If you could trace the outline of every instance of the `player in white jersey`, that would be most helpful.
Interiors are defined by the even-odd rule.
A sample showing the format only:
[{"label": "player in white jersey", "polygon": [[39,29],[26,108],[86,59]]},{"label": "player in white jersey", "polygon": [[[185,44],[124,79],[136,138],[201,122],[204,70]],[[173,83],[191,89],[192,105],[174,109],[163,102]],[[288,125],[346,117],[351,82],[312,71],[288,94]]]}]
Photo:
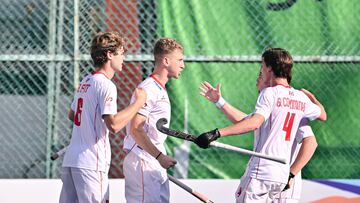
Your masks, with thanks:
[{"label": "player in white jersey", "polygon": [[[294,179],[289,184],[290,189],[287,190],[280,193],[279,197],[276,197],[275,202],[288,202],[296,202],[300,199],[302,182],[301,181],[301,170],[307,163],[311,158],[317,147],[317,143],[311,128],[308,124],[307,119],[303,119],[300,123],[300,125],[296,135],[295,141],[292,148],[291,155],[291,167],[290,171],[294,174],[297,174]],[[215,88],[209,83],[205,81],[201,85],[200,90],[201,90],[200,94],[210,101],[216,104],[216,105],[228,118],[231,122],[235,123],[243,119],[247,116],[244,112],[234,107],[224,99],[221,95],[220,84]],[[260,71],[256,82],[256,86],[260,93],[260,91],[267,86],[261,76],[261,71]],[[308,96],[313,102],[321,105],[317,100],[314,95],[306,91],[305,91]],[[239,196],[240,185],[235,194],[235,198]]]},{"label": "player in white jersey", "polygon": [[155,43],[154,52],[155,64],[155,68],[151,76],[144,80],[139,86],[147,92],[148,97],[145,104],[131,122],[126,126],[127,134],[124,141],[124,149],[127,153],[123,165],[123,170],[125,178],[125,196],[128,203],[137,203],[141,202],[146,203],[154,202],[159,203],[165,203],[169,202],[169,184],[166,169],[176,164],[176,160],[166,154],[164,143],[167,136],[157,130],[156,125],[157,120],[161,118],[165,118],[170,121],[171,108],[169,99],[165,85],[171,78],[178,78],[185,67],[183,57],[183,48],[176,40],[168,38],[162,38]]},{"label": "player in white jersey", "polygon": [[[265,51],[262,56],[262,63],[261,72],[266,83],[271,86],[262,90],[258,98],[254,113],[247,118],[240,121],[233,125],[220,129],[216,129],[202,134],[194,141],[200,148],[208,148],[210,142],[215,140],[222,136],[242,134],[255,130],[255,151],[266,154],[278,157],[284,157],[290,160],[291,148],[295,138],[295,134],[301,119],[306,118],[312,119],[326,120],[326,112],[322,106],[313,104],[310,100],[304,93],[289,86],[287,81],[291,79],[292,57],[286,50],[278,48],[272,48]],[[282,191],[287,183],[290,172],[290,166],[287,164],[282,164],[252,156],[245,175],[243,176],[240,187],[239,196],[236,202],[263,202],[272,201],[278,193]]]},{"label": "player in white jersey", "polygon": [[106,193],[108,189],[108,172],[110,164],[111,154],[109,139],[109,130],[115,133],[124,127],[144,104],[146,100],[146,91],[139,89],[135,90],[136,101],[132,104],[120,112],[117,112],[117,93],[116,86],[111,80],[116,72],[122,70],[124,47],[124,40],[117,32],[108,32],[106,33],[99,33],[92,39],[91,56],[96,68],[94,72],[84,77],[81,82],[75,94],[69,113],[69,119],[73,121],[73,128],[71,140],[64,157],[61,179],[63,183],[59,202],[64,203],[78,202],[89,203],[105,203],[107,200]]}]

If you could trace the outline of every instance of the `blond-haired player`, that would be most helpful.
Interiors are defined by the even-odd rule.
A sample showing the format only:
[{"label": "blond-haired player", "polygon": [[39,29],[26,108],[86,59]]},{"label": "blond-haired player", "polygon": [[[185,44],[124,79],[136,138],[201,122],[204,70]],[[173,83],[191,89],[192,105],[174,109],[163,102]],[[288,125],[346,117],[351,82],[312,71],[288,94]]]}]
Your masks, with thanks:
[{"label": "blond-haired player", "polygon": [[[291,77],[291,71],[293,63],[292,57],[286,50],[279,48],[272,48],[266,50],[262,55],[262,61],[261,72],[266,84],[270,84],[270,86],[262,90],[258,98],[254,113],[247,118],[240,121],[233,125],[220,129],[216,129],[202,134],[194,141],[200,148],[209,148],[209,143],[223,136],[242,134],[259,129],[255,137],[255,151],[278,157],[285,157],[290,159],[292,145],[294,141],[296,132],[299,126],[301,119],[306,118],[312,119],[326,120],[326,112],[322,106],[314,104],[310,100],[304,93],[289,86],[288,81]],[[249,163],[247,170],[241,180],[237,198],[237,202],[260,202],[273,201],[276,196],[282,191],[287,183],[290,172],[290,166],[287,164],[282,164],[272,161],[263,159],[256,157],[252,157]]]},{"label": "blond-haired player", "polygon": [[146,91],[139,89],[135,89],[135,95],[136,101],[121,111],[117,113],[117,93],[116,86],[111,80],[116,72],[122,70],[124,49],[124,39],[116,32],[108,32],[104,33],[99,33],[93,38],[91,48],[91,55],[95,68],[94,72],[87,75],[83,78],[75,94],[69,113],[69,119],[73,121],[73,127],[71,140],[64,157],[61,179],[63,183],[59,202],[64,203],[80,202],[87,203],[102,203],[106,202],[106,193],[108,189],[108,172],[110,164],[111,154],[109,139],[109,131],[117,132],[124,127],[144,104],[146,100]]},{"label": "blond-haired player", "polygon": [[138,86],[142,88],[147,92],[148,97],[145,104],[131,122],[126,126],[127,134],[124,141],[124,150],[128,152],[124,160],[123,169],[125,180],[125,196],[128,203],[150,202],[163,203],[169,202],[169,181],[167,175],[166,169],[176,164],[176,160],[166,154],[164,143],[167,136],[157,130],[156,125],[157,120],[161,118],[165,118],[170,122],[171,108],[170,102],[165,84],[172,78],[178,78],[185,67],[183,57],[183,47],[175,39],[167,38],[162,38],[157,41],[154,48],[155,68],[152,74]]}]

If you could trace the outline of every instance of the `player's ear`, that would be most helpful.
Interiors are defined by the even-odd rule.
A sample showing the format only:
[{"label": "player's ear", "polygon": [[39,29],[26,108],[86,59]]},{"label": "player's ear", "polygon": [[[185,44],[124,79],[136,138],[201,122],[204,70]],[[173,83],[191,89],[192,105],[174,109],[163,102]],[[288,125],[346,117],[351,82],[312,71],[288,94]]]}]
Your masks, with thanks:
[{"label": "player's ear", "polygon": [[107,50],[106,56],[107,54],[107,59],[110,60],[112,59],[114,54],[112,52],[108,51]]},{"label": "player's ear", "polygon": [[163,59],[163,63],[167,68],[170,64],[170,61],[168,57],[166,56],[164,56]]}]

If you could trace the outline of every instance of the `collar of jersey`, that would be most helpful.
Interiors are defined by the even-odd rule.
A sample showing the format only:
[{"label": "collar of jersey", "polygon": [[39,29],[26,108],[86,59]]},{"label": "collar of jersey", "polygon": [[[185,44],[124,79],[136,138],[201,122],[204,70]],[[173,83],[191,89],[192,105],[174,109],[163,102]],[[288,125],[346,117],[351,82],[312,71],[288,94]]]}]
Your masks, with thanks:
[{"label": "collar of jersey", "polygon": [[290,86],[286,86],[282,84],[279,84],[275,86],[282,86],[286,88],[293,88]]},{"label": "collar of jersey", "polygon": [[92,75],[101,74],[102,74],[108,79],[109,79],[106,75],[105,73],[101,72],[94,72],[96,71],[92,72]]},{"label": "collar of jersey", "polygon": [[159,85],[164,89],[167,90],[165,86],[161,84],[159,80],[158,79],[153,76],[155,75],[150,75],[151,78]]}]

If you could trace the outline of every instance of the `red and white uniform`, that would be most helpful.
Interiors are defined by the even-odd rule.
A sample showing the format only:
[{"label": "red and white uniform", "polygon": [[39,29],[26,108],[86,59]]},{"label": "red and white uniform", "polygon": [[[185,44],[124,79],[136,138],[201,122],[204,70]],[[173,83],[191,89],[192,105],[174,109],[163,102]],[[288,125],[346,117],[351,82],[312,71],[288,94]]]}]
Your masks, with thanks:
[{"label": "red and white uniform", "polygon": [[[113,115],[117,113],[117,94],[116,87],[112,81],[107,78],[104,74],[95,72],[86,76],[81,82],[75,94],[71,107],[75,114],[74,118],[74,122],[71,140],[64,157],[63,164],[63,189],[67,190],[61,193],[60,202],[76,202],[71,199],[66,199],[65,196],[73,189],[76,194],[77,198],[84,200],[84,202],[90,201],[94,201],[94,198],[103,201],[103,196],[106,191],[108,178],[107,178],[111,157],[111,152],[109,140],[109,132],[102,117],[104,115]],[[79,178],[74,177],[74,174],[78,174]],[[79,194],[79,190],[84,192]],[[72,169],[77,169],[76,172]]]},{"label": "red and white uniform", "polygon": [[[283,157],[290,161],[292,147],[300,122],[303,118],[307,118],[313,120],[320,116],[322,110],[317,105],[313,104],[307,96],[302,92],[291,87],[286,87],[278,84],[277,86],[265,88],[259,95],[254,113],[262,115],[265,119],[264,123],[255,132],[254,147],[254,151],[278,157]],[[253,201],[257,200],[262,201],[272,199],[281,191],[287,182],[290,168],[290,164],[283,164],[257,157],[252,157],[249,162],[247,169],[241,180],[240,185],[236,193],[237,201],[241,202],[247,199]],[[255,187],[268,188],[263,191]],[[264,200],[259,195],[264,194]],[[260,183],[251,183],[256,180]],[[251,200],[251,196],[257,197]]]},{"label": "red and white uniform", "polygon": [[[276,198],[276,202],[281,203],[295,203],[299,201],[301,196],[302,184],[301,171],[299,171],[299,172],[295,177],[293,184],[290,189],[280,193],[278,198]],[[302,144],[303,139],[312,136],[314,136],[314,134],[308,120],[306,119],[302,119],[300,123],[299,128],[296,135],[295,142],[293,143],[292,150],[292,154],[291,158],[290,165],[292,165],[296,158],[298,154]]]},{"label": "red and white uniform", "polygon": [[[128,203],[136,202],[169,202],[169,186],[166,169],[162,168],[158,161],[148,153],[136,144],[130,132],[131,122],[126,127],[126,132],[127,134],[124,140],[124,150],[128,152],[124,160],[123,166],[123,170],[125,178],[125,195]],[[164,143],[167,137],[167,135],[158,131],[156,127],[156,122],[161,118],[166,118],[169,122],[164,126],[169,127],[171,111],[170,102],[166,88],[152,76],[150,76],[141,83],[138,87],[144,89],[147,94],[147,100],[144,106],[140,109],[138,113],[146,117],[146,121],[144,125],[144,130],[151,141],[163,154],[166,154]],[[130,101],[133,102],[134,98]]]}]

